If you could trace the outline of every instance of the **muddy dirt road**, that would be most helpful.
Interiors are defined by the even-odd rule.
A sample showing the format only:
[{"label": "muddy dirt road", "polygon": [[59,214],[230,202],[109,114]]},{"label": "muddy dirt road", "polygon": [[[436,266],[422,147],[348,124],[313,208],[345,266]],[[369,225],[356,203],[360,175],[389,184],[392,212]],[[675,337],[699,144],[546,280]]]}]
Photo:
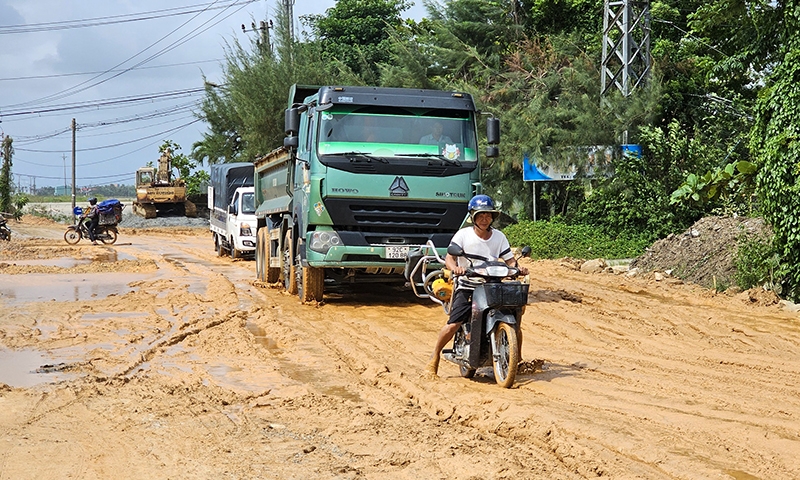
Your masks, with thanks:
[{"label": "muddy dirt road", "polygon": [[0,248],[0,479],[130,479],[153,478],[212,479],[581,479],[796,479],[800,472],[800,315],[756,294],[723,295],[673,280],[577,271],[565,262],[531,262],[531,302],[523,319],[523,359],[541,366],[520,375],[514,389],[498,389],[489,370],[469,380],[460,378],[457,367],[443,361],[438,379],[420,375],[445,315],[439,306],[423,303],[407,291],[373,285],[335,292],[321,305],[304,305],[277,289],[253,286],[253,261],[217,257],[206,231],[121,231],[118,246],[66,245],[61,238],[64,226],[11,222],[16,238]]}]

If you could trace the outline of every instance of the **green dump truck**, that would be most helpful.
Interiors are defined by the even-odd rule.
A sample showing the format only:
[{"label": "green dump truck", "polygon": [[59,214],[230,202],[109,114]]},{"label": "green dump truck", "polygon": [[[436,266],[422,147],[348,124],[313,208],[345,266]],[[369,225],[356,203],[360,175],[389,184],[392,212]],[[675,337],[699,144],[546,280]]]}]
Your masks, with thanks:
[{"label": "green dump truck", "polygon": [[[286,135],[283,146],[256,160],[254,178],[257,210],[256,261],[257,280],[270,283],[281,282],[288,293],[299,294],[302,302],[322,300],[325,285],[336,283],[404,281],[405,260],[410,251],[431,241],[443,255],[453,234],[465,222],[469,198],[480,191],[480,165],[476,127],[478,114],[472,97],[467,93],[414,89],[328,86],[310,87],[293,86],[285,115]],[[487,119],[487,156],[497,156],[499,139],[499,119]]]}]

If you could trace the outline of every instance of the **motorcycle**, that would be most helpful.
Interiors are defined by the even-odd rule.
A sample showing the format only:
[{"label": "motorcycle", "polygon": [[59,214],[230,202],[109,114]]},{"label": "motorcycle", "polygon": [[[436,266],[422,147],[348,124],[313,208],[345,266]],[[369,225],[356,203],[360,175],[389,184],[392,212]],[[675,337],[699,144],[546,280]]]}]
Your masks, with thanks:
[{"label": "motorcycle", "polygon": [[[445,359],[459,366],[461,375],[466,378],[472,378],[479,367],[492,366],[496,383],[504,388],[510,388],[514,383],[521,358],[521,348],[520,323],[527,303],[529,283],[517,280],[519,269],[508,266],[503,260],[473,263],[471,259],[464,276],[474,288],[472,299],[472,314],[470,320],[462,324],[454,336],[452,348],[443,350],[442,354]],[[454,280],[444,268],[427,273],[427,268],[431,263],[445,264],[431,242],[422,248],[433,253],[411,260],[409,279],[414,293],[421,298],[429,298],[444,307],[445,313],[449,314]],[[446,253],[458,257],[465,255],[458,245],[450,245]],[[531,247],[523,247],[521,257],[530,255]],[[422,288],[424,293],[418,292],[418,287]],[[415,281],[421,279],[421,284]]]},{"label": "motorcycle", "polygon": [[0,216],[0,240],[11,241],[11,230],[7,225],[7,221],[4,217]]},{"label": "motorcycle", "polygon": [[[75,225],[69,225],[64,235],[64,239],[68,244],[73,245],[79,243],[82,238],[90,239],[89,230],[90,219],[86,218],[79,218],[83,211],[81,207],[75,207],[73,212],[78,218]],[[119,221],[113,218],[112,223],[105,221],[102,214],[100,221],[95,230],[95,238],[102,243],[110,245],[117,241],[118,236],[117,223]]]}]

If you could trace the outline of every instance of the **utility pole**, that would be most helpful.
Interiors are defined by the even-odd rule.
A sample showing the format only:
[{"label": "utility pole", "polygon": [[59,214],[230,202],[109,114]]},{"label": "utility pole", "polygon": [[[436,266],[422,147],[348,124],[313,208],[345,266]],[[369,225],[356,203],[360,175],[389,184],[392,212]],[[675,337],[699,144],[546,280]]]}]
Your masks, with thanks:
[{"label": "utility pole", "polygon": [[71,124],[72,134],[72,199],[73,221],[75,216],[74,211],[76,204],[76,121],[74,117]]},{"label": "utility pole", "polygon": [[64,171],[64,193],[66,193],[67,189],[67,175],[66,162],[66,158],[65,154],[62,154],[62,158]]},{"label": "utility pole", "polygon": [[247,30],[244,24],[241,25],[242,31],[245,33],[249,31],[252,32],[260,32],[260,38],[256,42],[258,48],[261,54],[265,56],[270,53],[272,49],[269,34],[269,29],[274,28],[272,20],[268,21],[270,22],[260,21],[258,28],[254,22],[251,23],[251,30]]},{"label": "utility pole", "polygon": [[288,30],[290,35],[290,39],[294,42],[295,35],[294,26],[294,22],[293,7],[295,3],[295,0],[282,0],[282,4],[288,21]]},{"label": "utility pole", "polygon": [[650,13],[649,0],[604,0],[604,23],[601,74],[601,95],[605,95],[615,85],[625,97],[629,96],[635,88],[643,84],[649,75],[651,66],[650,47]]}]

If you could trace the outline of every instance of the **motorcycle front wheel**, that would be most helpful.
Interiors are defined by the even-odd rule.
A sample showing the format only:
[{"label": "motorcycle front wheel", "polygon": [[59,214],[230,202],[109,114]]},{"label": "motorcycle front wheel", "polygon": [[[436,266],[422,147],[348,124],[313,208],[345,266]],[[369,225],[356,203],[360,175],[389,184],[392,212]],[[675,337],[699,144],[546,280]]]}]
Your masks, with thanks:
[{"label": "motorcycle front wheel", "polygon": [[[463,356],[464,347],[466,344],[466,340],[465,327],[463,326],[457,330],[454,339],[454,352],[459,356]],[[473,378],[476,372],[476,369],[470,368],[460,364],[460,375],[465,378]]]},{"label": "motorcycle front wheel", "polygon": [[495,328],[495,349],[496,355],[493,356],[493,363],[495,379],[497,384],[504,388],[510,388],[514,383],[520,359],[519,343],[518,342],[516,329],[511,325],[500,322]]},{"label": "motorcycle front wheel", "polygon": [[81,239],[82,237],[79,231],[75,227],[71,227],[64,233],[64,238],[67,243],[71,245],[77,244]]},{"label": "motorcycle front wheel", "polygon": [[111,245],[117,241],[118,235],[116,230],[112,229],[105,229],[96,236],[102,243]]}]

